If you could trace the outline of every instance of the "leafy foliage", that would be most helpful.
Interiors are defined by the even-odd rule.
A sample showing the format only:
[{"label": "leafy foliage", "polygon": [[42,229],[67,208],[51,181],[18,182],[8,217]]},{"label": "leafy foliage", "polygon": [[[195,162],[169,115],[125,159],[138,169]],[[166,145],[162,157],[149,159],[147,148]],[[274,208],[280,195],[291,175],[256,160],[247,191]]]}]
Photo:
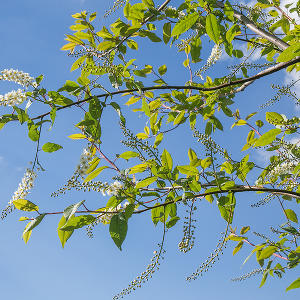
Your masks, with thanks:
[{"label": "leafy foliage", "polygon": [[[300,259],[299,239],[300,231],[298,226],[300,197],[299,175],[300,149],[298,143],[289,142],[299,135],[299,117],[286,115],[281,111],[267,111],[263,121],[258,118],[258,114],[235,102],[238,95],[251,84],[283,69],[298,74],[300,68],[299,25],[289,14],[299,13],[299,4],[288,6],[285,13],[280,7],[280,1],[257,1],[253,8],[242,5],[234,6],[228,1],[183,1],[178,8],[168,7],[169,0],[158,6],[151,0],[134,3],[116,0],[106,16],[124,7],[120,17],[108,27],[98,28],[97,13],[80,12],[73,15],[75,24],[70,27],[72,34],[65,35],[67,43],[61,49],[77,59],[70,68],[78,73],[77,82],[68,80],[56,91],[48,91],[42,85],[42,76],[37,77],[25,96],[29,102],[26,106],[13,99],[9,103],[5,96],[1,96],[0,105],[10,106],[0,119],[0,130],[9,122],[26,126],[26,136],[36,144],[32,172],[43,170],[40,160],[40,151],[48,152],[65,151],[61,145],[47,141],[45,128],[57,126],[56,115],[63,114],[64,109],[83,108],[82,117],[74,124],[78,133],[68,135],[72,141],[86,144],[75,172],[63,187],[51,195],[57,197],[71,189],[97,192],[109,198],[105,206],[90,209],[88,201],[83,200],[67,207],[61,212],[42,212],[37,205],[23,197],[34,186],[26,177],[2,214],[3,218],[15,208],[33,215],[19,219],[27,222],[22,237],[27,244],[33,230],[47,216],[61,214],[57,232],[63,248],[71,236],[82,227],[87,228],[90,237],[95,225],[108,225],[111,238],[120,251],[127,234],[129,219],[141,214],[156,226],[163,229],[163,238],[148,268],[113,299],[118,299],[139,287],[153,275],[163,257],[165,237],[169,230],[175,230],[184,218],[183,236],[178,249],[186,254],[195,245],[195,211],[204,199],[211,205],[216,205],[226,228],[214,252],[186,280],[196,279],[209,269],[220,257],[229,241],[237,243],[233,250],[233,256],[246,246],[252,249],[249,257],[254,254],[260,268],[240,277],[240,281],[262,272],[260,287],[264,285],[269,275],[283,277],[288,270],[299,267]],[[275,238],[271,239],[262,234],[253,233],[255,239],[263,239],[261,243],[250,239],[251,230],[249,224],[244,224],[239,232],[233,227],[239,214],[235,209],[240,193],[268,193],[265,198],[252,206],[258,207],[269,202],[278,201],[285,223],[271,230]],[[167,76],[171,67],[166,64],[159,66],[148,64],[148,57],[144,57],[144,66],[130,55],[132,51],[142,51],[141,44],[153,47],[158,44],[178,51],[178,60],[184,55],[183,66],[189,75],[181,85],[171,85]],[[110,111],[116,113],[124,139],[121,143],[127,149],[122,153],[103,153],[103,115]],[[168,143],[168,134],[180,127],[184,128],[200,143],[196,151],[190,147],[187,152],[188,163],[183,158],[179,163]],[[219,132],[232,139],[238,127],[247,128],[242,158],[217,141]],[[203,73],[217,64],[224,52],[234,60],[229,74],[203,77]],[[285,86],[272,86],[279,90],[276,96],[259,107],[264,109],[286,95],[299,104],[297,96],[291,89],[295,83]],[[141,129],[139,124],[132,132],[127,122],[132,116],[117,99],[118,94],[128,101],[124,104],[147,120]],[[268,164],[263,167],[254,163],[257,149],[263,149],[271,153]],[[255,64],[248,62],[255,51],[259,51],[263,64]],[[204,47],[213,48],[206,62],[202,63]],[[36,116],[29,104],[38,106],[45,112]],[[299,278],[287,287],[286,291],[300,287]],[[231,133],[227,131],[226,119],[231,121]],[[104,176],[110,177],[110,183],[102,182]],[[246,44],[250,52],[240,50]],[[183,210],[187,213],[185,217],[180,216]],[[234,112],[233,103],[239,106]],[[108,82],[107,86],[102,86],[101,82]],[[252,70],[260,72],[251,75]]]}]

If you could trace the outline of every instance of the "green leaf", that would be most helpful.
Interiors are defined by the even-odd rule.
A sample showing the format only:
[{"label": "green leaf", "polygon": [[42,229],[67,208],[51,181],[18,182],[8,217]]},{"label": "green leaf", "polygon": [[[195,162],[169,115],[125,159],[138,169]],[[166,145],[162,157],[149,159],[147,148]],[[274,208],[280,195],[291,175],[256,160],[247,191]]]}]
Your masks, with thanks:
[{"label": "green leaf", "polygon": [[247,121],[241,119],[239,120],[232,125],[231,128],[231,129],[236,126],[242,126],[247,124]]},{"label": "green leaf", "polygon": [[29,230],[29,232],[27,229],[30,225],[30,223],[28,223],[25,228],[22,236],[25,243],[26,245],[31,235],[32,231],[33,230]]},{"label": "green leaf", "polygon": [[65,218],[67,223],[69,219],[75,214],[77,210],[85,201],[86,200],[83,200],[75,204],[73,204],[64,209],[63,215]]},{"label": "green leaf", "polygon": [[140,139],[146,139],[150,136],[148,134],[144,133],[138,133],[136,136]]},{"label": "green leaf", "polygon": [[29,130],[28,134],[29,138],[33,141],[38,141],[39,139],[40,134],[38,130],[36,125],[32,125]]},{"label": "green leaf", "polygon": [[161,76],[165,74],[167,71],[167,66],[165,65],[163,65],[159,67],[158,71]]},{"label": "green leaf", "polygon": [[207,159],[201,160],[201,167],[204,169],[208,168],[212,163],[212,158],[210,157],[205,158]]},{"label": "green leaf", "polygon": [[100,161],[100,158],[96,157],[90,162],[90,166],[85,172],[85,174],[89,174],[93,171],[95,170],[98,165]]},{"label": "green leaf", "polygon": [[128,47],[134,50],[138,50],[138,43],[133,40],[127,40],[127,43]]},{"label": "green leaf", "polygon": [[293,210],[289,209],[285,209],[284,211],[288,219],[296,223],[298,223],[298,219],[296,214]]},{"label": "green leaf", "polygon": [[185,111],[181,111],[176,117],[176,119],[175,117],[173,124],[174,122],[174,125],[180,124],[183,120],[184,119]]},{"label": "green leaf", "polygon": [[155,149],[159,144],[160,144],[163,139],[163,133],[159,133],[156,137],[154,144]]},{"label": "green leaf", "polygon": [[149,105],[145,98],[143,98],[142,101],[142,109],[144,112],[146,116],[150,117],[151,114]]},{"label": "green leaf", "polygon": [[172,217],[166,224],[166,227],[169,228],[173,227],[180,219],[178,216],[174,216],[176,217]]},{"label": "green leaf", "polygon": [[259,259],[259,260],[264,259],[266,259],[273,255],[277,250],[277,247],[275,246],[269,246],[265,248],[260,252]]},{"label": "green leaf", "polygon": [[54,143],[49,142],[47,143],[42,146],[42,150],[45,152],[50,152],[48,153],[54,152],[58,150],[63,148],[63,147],[59,145]]},{"label": "green leaf", "polygon": [[147,178],[143,180],[138,182],[135,187],[137,189],[148,186],[157,180],[157,177],[150,177],[148,178]]},{"label": "green leaf", "polygon": [[148,165],[144,163],[143,164],[139,164],[131,168],[129,174],[132,174],[144,172],[148,167]]},{"label": "green leaf", "polygon": [[300,277],[293,282],[286,288],[286,292],[292,289],[299,288],[300,288]]},{"label": "green leaf", "polygon": [[185,32],[191,28],[196,22],[198,20],[199,16],[198,12],[194,12],[194,13],[188,15],[178,21],[174,27],[172,31],[171,36],[177,36]]},{"label": "green leaf", "polygon": [[163,154],[162,152],[161,159],[162,165],[168,169],[170,171],[172,171],[173,165],[173,161],[171,156],[169,152],[165,149],[164,148]]},{"label": "green leaf", "polygon": [[128,228],[127,219],[124,213],[117,213],[119,214],[115,214],[111,219],[110,223],[109,230],[111,237],[116,245],[121,251],[122,249],[121,247],[126,237]]},{"label": "green leaf", "polygon": [[125,209],[125,216],[127,220],[131,217],[134,211],[135,207],[135,205],[133,204],[128,204]]},{"label": "green leaf", "polygon": [[277,135],[279,135],[281,133],[281,129],[272,129],[270,130],[261,136],[256,141],[254,145],[256,147],[269,145],[271,143],[276,139]]},{"label": "green leaf", "polygon": [[102,113],[102,107],[98,98],[97,97],[93,97],[93,98],[89,100],[89,112],[92,117],[92,118],[96,119],[96,120],[100,118]]},{"label": "green leaf", "polygon": [[155,4],[154,4],[153,0],[142,0],[142,1],[145,5],[146,7],[151,8],[155,8]]},{"label": "green leaf", "polygon": [[188,165],[184,165],[182,166],[177,166],[177,170],[178,169],[180,173],[190,176],[198,175],[199,173],[198,169],[195,167]]},{"label": "green leaf", "polygon": [[250,230],[250,226],[246,226],[242,228],[240,232],[240,234],[244,234]]},{"label": "green leaf", "polygon": [[83,134],[73,134],[67,137],[71,138],[69,139],[75,139],[73,140],[82,139],[87,139],[87,136]]},{"label": "green leaf", "polygon": [[66,219],[63,215],[60,221],[59,222],[57,230],[59,238],[63,248],[64,248],[64,246],[67,241],[71,236],[73,234],[74,230],[67,231],[65,230],[60,230],[60,228],[64,226],[66,223]]},{"label": "green leaf", "polygon": [[18,117],[20,124],[22,124],[29,119],[29,118],[26,112],[22,109],[15,106],[14,105],[14,110],[17,112],[18,116]]},{"label": "green leaf", "polygon": [[278,62],[286,62],[291,60],[296,57],[300,55],[300,44],[299,42],[290,46],[286,49],[278,56],[277,61]]},{"label": "green leaf", "polygon": [[90,181],[99,175],[104,169],[109,168],[106,166],[102,166],[96,169],[92,172],[85,178],[83,182],[86,183],[84,182],[88,182]]},{"label": "green leaf", "polygon": [[121,111],[121,109],[118,103],[114,102],[111,102],[110,104],[115,110],[118,114],[121,122],[124,126],[126,124],[126,120]]},{"label": "green leaf", "polygon": [[236,202],[233,193],[231,193],[227,196],[221,196],[218,200],[218,207],[222,217],[224,218],[224,220],[230,224],[232,223],[235,206]]},{"label": "green leaf", "polygon": [[25,221],[30,219],[27,217],[20,217],[19,221]]},{"label": "green leaf", "polygon": [[235,255],[242,247],[244,243],[242,242],[244,241],[240,241],[234,249],[233,251],[233,255]]},{"label": "green leaf", "polygon": [[[158,225],[157,224],[161,219],[164,215],[164,208],[161,206],[157,207],[152,208],[151,213],[152,220],[154,224],[154,225]],[[155,206],[158,206],[159,204],[160,203],[156,203]]]},{"label": "green leaf", "polygon": [[123,153],[118,156],[119,158],[123,158],[123,159],[127,160],[134,157],[138,157],[140,155],[136,152],[132,151],[127,151]]},{"label": "green leaf", "polygon": [[19,210],[26,211],[38,211],[39,209],[39,207],[35,204],[27,200],[23,199],[18,199],[14,201],[13,202],[14,206]]},{"label": "green leaf", "polygon": [[219,25],[216,16],[213,14],[209,14],[206,18],[206,31],[209,37],[217,44],[219,43],[220,33]]},{"label": "green leaf", "polygon": [[167,22],[169,23],[165,23],[163,26],[163,40],[166,45],[169,41],[171,37],[171,23]]},{"label": "green leaf", "polygon": [[33,220],[28,223],[23,232],[23,234],[34,229],[37,225],[38,226],[45,216],[47,214],[42,214],[40,215]]},{"label": "green leaf", "polygon": [[285,120],[284,119],[279,113],[273,112],[266,112],[266,121],[271,124],[274,125],[276,125],[283,124]]},{"label": "green leaf", "polygon": [[58,90],[58,92],[63,91],[69,92],[70,93],[75,91],[79,89],[80,89],[80,87],[77,83],[73,81],[67,80],[63,87]]},{"label": "green leaf", "polygon": [[69,232],[83,227],[84,226],[88,225],[95,221],[96,218],[94,216],[90,215],[82,215],[74,217],[73,217],[68,220],[65,225],[63,225],[60,229],[61,231],[65,231]]}]

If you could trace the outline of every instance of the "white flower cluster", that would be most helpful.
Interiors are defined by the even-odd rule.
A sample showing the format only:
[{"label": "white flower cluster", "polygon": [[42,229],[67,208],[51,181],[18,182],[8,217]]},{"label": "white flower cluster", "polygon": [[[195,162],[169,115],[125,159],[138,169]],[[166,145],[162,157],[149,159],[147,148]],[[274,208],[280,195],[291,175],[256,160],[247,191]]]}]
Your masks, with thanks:
[{"label": "white flower cluster", "polygon": [[104,211],[105,212],[111,212],[109,213],[104,213],[99,217],[99,221],[104,224],[109,224],[115,212],[116,213],[125,210],[126,206],[129,205],[129,202],[126,201],[123,205],[121,204],[114,208],[109,208]]},{"label": "white flower cluster", "polygon": [[93,157],[91,152],[89,148],[85,148],[82,153],[80,157],[79,163],[77,167],[76,172],[77,173],[82,176],[83,176],[87,173],[86,172],[90,166],[89,164],[91,161]]},{"label": "white flower cluster", "polygon": [[28,194],[30,189],[32,189],[34,181],[37,175],[33,170],[27,169],[24,175],[20,184],[19,184],[18,188],[15,192],[12,198],[9,202],[8,204],[11,205],[13,205],[13,201],[20,199],[24,199]]},{"label": "white flower cluster", "polygon": [[109,195],[107,196],[113,195],[117,195],[119,192],[124,186],[123,184],[118,181],[117,181],[113,182],[113,183],[109,185],[106,183],[105,182],[106,187],[101,191],[103,195],[104,196]]},{"label": "white flower cluster", "polygon": [[196,75],[200,77],[203,81],[203,78],[201,74],[202,73],[206,71],[208,69],[220,59],[222,55],[222,49],[221,45],[217,44],[216,43],[212,49],[211,53],[205,64],[201,69],[196,72]]},{"label": "white flower cluster", "polygon": [[16,90],[18,91],[12,90],[12,91],[7,93],[4,95],[0,95],[0,106],[13,106],[18,105],[22,103],[26,100],[26,96],[24,92],[20,89]]},{"label": "white flower cluster", "polygon": [[[37,87],[37,83],[35,82],[34,78],[29,75],[29,74],[22,71],[11,69],[5,69],[0,72],[0,80],[7,81],[11,81],[16,83],[26,88],[30,86]],[[9,92],[4,95],[0,95],[0,106],[13,106],[18,105],[22,103],[26,100],[26,95],[24,91],[24,90],[19,89],[17,90],[13,90]]]},{"label": "white flower cluster", "polygon": [[[297,164],[294,162],[290,161],[288,162],[284,162],[280,164],[273,168],[267,176],[268,176],[268,178],[276,177],[285,174],[293,174],[292,172]],[[256,186],[261,186],[266,183],[264,181],[262,178],[258,178],[255,183]]]},{"label": "white flower cluster", "polygon": [[178,13],[178,17],[179,19],[184,17],[186,14],[182,11],[177,11],[177,8],[172,6],[167,6],[166,9],[169,10],[176,11]]},{"label": "white flower cluster", "polygon": [[29,75],[29,74],[22,71],[11,69],[3,69],[5,70],[1,71],[2,75],[0,75],[0,80],[12,81],[27,88],[30,85],[34,86],[32,87],[37,87],[37,83],[35,82],[34,78]]}]

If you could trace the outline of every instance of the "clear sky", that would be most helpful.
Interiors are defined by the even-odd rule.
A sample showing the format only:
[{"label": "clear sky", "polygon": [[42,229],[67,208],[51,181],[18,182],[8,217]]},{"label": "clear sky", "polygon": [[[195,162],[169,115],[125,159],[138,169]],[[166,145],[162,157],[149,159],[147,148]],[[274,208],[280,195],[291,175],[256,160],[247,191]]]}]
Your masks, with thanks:
[{"label": "clear sky", "polygon": [[[0,281],[1,299],[45,300],[62,299],[110,299],[145,269],[160,241],[162,233],[161,225],[154,227],[149,216],[138,216],[130,220],[128,234],[121,253],[109,237],[108,226],[97,226],[93,240],[87,237],[85,230],[80,230],[73,235],[62,250],[56,230],[59,217],[47,217],[33,233],[27,246],[21,238],[25,223],[16,221],[22,214],[16,211],[0,223]],[[232,254],[233,244],[229,244],[219,262],[201,278],[191,283],[185,282],[185,277],[194,271],[213,251],[225,226],[215,206],[203,202],[198,206],[197,217],[196,244],[192,252],[184,255],[178,251],[177,245],[182,236],[182,222],[170,230],[167,236],[165,258],[160,269],[147,284],[127,297],[131,299],[180,299],[199,300],[279,299],[294,300],[299,299],[299,289],[285,293],[285,287],[299,275],[296,270],[291,272],[282,280],[268,280],[264,287],[259,289],[260,275],[240,283],[231,282],[231,278],[238,277],[257,267],[254,257],[244,267],[242,263],[252,249],[246,246],[234,258]],[[69,33],[68,27],[73,24],[72,14],[82,10],[97,11],[100,17],[110,6],[112,1],[80,0],[48,1],[26,0],[0,1],[1,16],[0,21],[0,70],[11,68],[22,70],[32,76],[45,75],[43,85],[49,90],[54,90],[62,86],[67,79],[75,79],[77,75],[69,72],[73,59],[60,49],[64,42],[64,34]],[[64,149],[54,154],[44,154],[40,157],[47,172],[40,172],[29,199],[48,211],[64,208],[68,205],[86,199],[95,207],[102,205],[107,200],[98,194],[70,193],[58,198],[51,198],[50,194],[63,184],[71,175],[77,163],[84,144],[69,140],[67,136],[76,132],[74,125],[79,117],[78,112],[61,111],[57,118],[58,124],[52,131],[45,133],[45,141],[52,141],[62,145]],[[35,144],[23,135],[27,128],[12,124],[0,131],[0,203],[2,209],[10,199],[29,164],[34,158]],[[259,199],[253,195],[243,195],[238,198],[238,216],[237,225],[252,225],[255,230],[265,233],[273,222],[272,217],[280,215],[277,205],[268,205],[259,209],[249,207]],[[173,63],[177,58],[175,49],[161,52],[160,45],[153,44],[150,48],[142,45],[138,54],[130,53],[141,64],[167,64],[169,68],[168,80],[171,85],[187,80],[186,69]],[[236,98],[238,105],[246,112],[255,112],[262,99],[266,101],[275,93],[269,88],[272,82],[281,83],[289,78],[282,71],[254,84]],[[187,150],[191,143],[196,151],[197,145],[183,127],[168,137],[168,143],[163,144],[174,156],[177,161],[187,160]],[[119,146],[120,133],[117,125],[118,117],[113,112],[104,116],[104,150],[107,154],[125,150]],[[245,140],[245,130],[236,127],[228,137],[218,133],[218,141],[226,143],[237,157],[243,155],[238,151]],[[288,99],[284,105],[275,107],[286,111],[288,115],[299,113]],[[135,115],[128,123],[132,128],[140,126],[146,120]],[[217,68],[209,72],[223,72],[225,66],[232,62],[224,56]],[[98,18],[99,31],[103,24],[107,25],[118,16],[113,15],[107,19]],[[256,152],[256,162],[264,164],[266,157],[264,153]],[[120,97],[115,99],[126,113],[131,113],[123,104],[126,100]],[[0,95],[13,87],[0,82]],[[212,46],[210,42],[203,53],[208,56]],[[231,126],[231,122],[225,122],[227,129]],[[204,125],[198,124],[202,130]],[[265,112],[261,111],[262,119]]]}]

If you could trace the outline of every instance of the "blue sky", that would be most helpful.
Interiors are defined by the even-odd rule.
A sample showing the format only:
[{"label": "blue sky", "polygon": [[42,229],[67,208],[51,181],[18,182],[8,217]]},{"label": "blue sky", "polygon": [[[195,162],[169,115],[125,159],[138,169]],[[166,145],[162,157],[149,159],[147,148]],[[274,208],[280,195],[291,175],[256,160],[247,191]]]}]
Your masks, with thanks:
[{"label": "blue sky", "polygon": [[[69,299],[78,300],[83,298],[110,299],[146,268],[161,237],[162,229],[160,225],[154,227],[149,216],[138,216],[130,220],[129,231],[121,252],[116,248],[108,234],[108,226],[97,226],[94,239],[88,239],[84,229],[75,233],[67,243],[65,250],[61,248],[56,232],[58,217],[47,217],[33,233],[27,246],[21,238],[25,223],[16,221],[21,214],[15,211],[0,225],[0,285],[2,299]],[[241,283],[233,283],[230,279],[241,275],[257,267],[254,258],[242,267],[242,263],[252,249],[246,246],[233,258],[231,243],[218,263],[201,278],[189,284],[184,279],[202,263],[214,248],[225,225],[215,207],[204,202],[198,207],[197,216],[196,244],[192,252],[184,255],[179,252],[177,245],[182,235],[182,222],[168,233],[166,247],[167,253],[159,271],[140,289],[130,295],[128,299],[197,299],[223,300],[283,298],[289,300],[299,299],[299,289],[284,293],[285,287],[299,275],[294,270],[282,280],[269,280],[263,288],[259,289],[259,276]],[[64,42],[64,34],[69,32],[68,27],[73,24],[72,14],[82,10],[97,11],[101,16],[110,6],[112,1],[78,0],[1,1],[0,6],[2,13],[0,21],[0,69],[13,68],[25,71],[34,76],[45,74],[43,85],[49,90],[56,90],[68,79],[75,79],[77,75],[69,72],[73,59],[60,49]],[[47,171],[38,175],[34,189],[30,195],[30,199],[49,211],[63,208],[87,198],[94,207],[106,201],[97,194],[70,193],[58,198],[51,198],[50,194],[69,178],[77,163],[84,144],[66,139],[69,134],[76,133],[74,125],[80,114],[70,111],[59,112],[56,127],[50,132],[45,133],[45,141],[52,141],[63,145],[64,149],[54,154],[42,154],[41,159]],[[1,207],[5,207],[18,185],[29,162],[33,159],[35,144],[24,137],[25,128],[15,124],[6,127],[0,131],[0,167]],[[255,230],[265,232],[273,222],[273,216],[281,216],[278,207],[269,205],[259,209],[249,208],[258,198],[253,195],[241,195],[238,200],[238,225],[252,225]],[[177,58],[175,49],[162,52],[159,44],[151,47],[140,45],[144,55],[129,53],[142,64],[167,64],[169,68],[168,81],[173,84],[187,80],[187,73],[183,67],[172,64]],[[285,81],[286,75],[282,72],[254,84],[237,97],[237,104],[247,112],[256,111],[262,97],[265,101],[275,93],[264,88],[274,82]],[[194,150],[198,147],[184,127],[171,134],[163,146],[168,148],[177,161],[187,160],[187,149],[192,143]],[[104,116],[104,149],[106,153],[122,151],[119,145],[120,133],[117,126],[112,127],[113,121],[117,124],[117,116],[112,112]],[[226,143],[237,157],[243,155],[237,150],[244,143],[246,130],[236,127],[229,136],[217,135],[218,141]],[[289,115],[297,113],[291,101],[287,100],[283,108]],[[213,72],[221,72],[232,60],[224,58]],[[141,126],[145,118],[130,119],[129,124],[132,128]],[[107,25],[118,16],[112,16],[107,19],[98,19],[99,29],[103,24]],[[0,94],[7,92],[13,86],[0,83]],[[257,162],[263,162],[264,155],[256,153]],[[211,42],[204,52],[208,57],[212,46]],[[127,101],[120,97],[114,100],[121,104]],[[123,104],[124,112],[131,113]],[[225,122],[228,129],[231,122]],[[261,111],[262,119],[265,112]]]}]

